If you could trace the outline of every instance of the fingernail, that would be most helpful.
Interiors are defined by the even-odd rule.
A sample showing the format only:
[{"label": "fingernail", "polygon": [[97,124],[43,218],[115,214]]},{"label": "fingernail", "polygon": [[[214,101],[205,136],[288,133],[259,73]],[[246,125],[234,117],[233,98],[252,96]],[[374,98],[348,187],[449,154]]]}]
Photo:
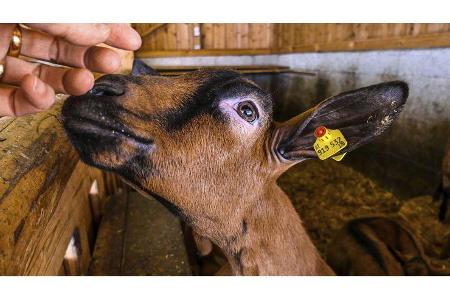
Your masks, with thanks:
[{"label": "fingernail", "polygon": [[134,33],[130,39],[133,45],[131,50],[137,50],[141,47],[142,43],[142,39],[138,32],[133,29]]}]

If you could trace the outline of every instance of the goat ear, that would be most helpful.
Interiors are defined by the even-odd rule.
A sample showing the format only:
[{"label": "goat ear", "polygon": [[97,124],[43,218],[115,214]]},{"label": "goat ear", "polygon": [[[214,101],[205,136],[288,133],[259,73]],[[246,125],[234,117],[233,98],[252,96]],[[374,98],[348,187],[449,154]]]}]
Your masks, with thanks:
[{"label": "goat ear", "polygon": [[318,157],[313,148],[315,140],[314,130],[321,125],[331,129],[338,129],[342,132],[348,143],[346,147],[338,153],[349,152],[365,144],[386,130],[398,116],[404,105],[408,96],[408,87],[406,83],[399,81],[393,81],[370,86],[342,93],[327,99],[308,111],[280,125],[276,130],[275,138],[279,141],[276,147],[277,154],[288,160],[299,161]]},{"label": "goat ear", "polygon": [[141,60],[137,59],[136,58],[133,62],[133,64],[131,74],[132,76],[149,75],[159,75],[159,73],[157,72],[152,68],[146,64]]}]

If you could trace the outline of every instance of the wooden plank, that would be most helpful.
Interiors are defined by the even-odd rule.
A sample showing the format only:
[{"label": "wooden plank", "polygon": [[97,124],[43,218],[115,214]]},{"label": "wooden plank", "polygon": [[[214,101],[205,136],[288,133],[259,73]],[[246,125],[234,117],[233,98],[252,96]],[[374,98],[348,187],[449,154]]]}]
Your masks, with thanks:
[{"label": "wooden plank", "polygon": [[110,197],[107,202],[104,215],[98,232],[95,247],[93,254],[91,264],[89,268],[89,275],[96,275],[100,276],[107,275],[121,275],[123,255],[123,250],[125,234],[127,202],[127,198],[125,192]]},{"label": "wooden plank", "polygon": [[420,33],[421,24],[419,23],[415,23],[417,24],[413,24],[411,31],[411,35],[414,36],[418,36]]},{"label": "wooden plank", "polygon": [[267,48],[268,46],[269,45],[264,45],[265,37],[265,33],[266,35],[265,29],[266,29],[264,24],[250,24],[250,38],[251,36],[250,43],[250,48],[257,49]]},{"label": "wooden plank", "polygon": [[249,47],[249,25],[248,23],[244,23],[239,25],[239,32],[240,36],[239,43],[239,49],[248,49]]},{"label": "wooden plank", "polygon": [[338,28],[337,28],[336,24],[326,24],[326,43],[331,43],[335,41],[337,37],[338,34],[337,33]]},{"label": "wooden plank", "polygon": [[237,49],[243,48],[242,47],[243,32],[242,27],[246,24],[237,23],[239,24],[233,24],[235,25],[236,35],[235,44],[236,44],[234,48]]},{"label": "wooden plank", "polygon": [[282,27],[282,33],[281,35],[282,39],[281,43],[281,47],[290,47],[290,28],[291,28],[290,24],[283,24]]},{"label": "wooden plank", "polygon": [[168,24],[168,25],[164,27],[166,31],[167,37],[167,50],[177,50],[177,24]]},{"label": "wooden plank", "polygon": [[443,24],[435,23],[430,23],[432,24],[427,24],[427,33],[438,33],[442,32],[443,28]]},{"label": "wooden plank", "polygon": [[162,26],[161,28],[156,31],[152,34],[155,41],[155,50],[160,49],[168,49],[167,44],[167,37],[166,30],[167,26]]},{"label": "wooden plank", "polygon": [[213,24],[213,48],[216,49],[224,49],[225,47],[225,24],[217,23],[219,24]]},{"label": "wooden plank", "polygon": [[305,44],[306,44],[307,38],[307,27],[305,26],[301,26],[301,28],[300,32],[301,36],[302,36],[300,40],[302,42],[294,45],[292,46],[294,47],[298,45]]},{"label": "wooden plank", "polygon": [[[260,24],[260,43],[259,48],[270,48],[271,44],[271,24],[270,24],[264,23],[266,24]],[[291,31],[292,36],[293,38],[293,27]]]},{"label": "wooden plank", "polygon": [[194,49],[192,43],[192,30],[190,30],[190,24],[182,23],[178,23],[180,24],[176,24],[177,37],[176,42],[177,46],[177,50],[185,50]]},{"label": "wooden plank", "polygon": [[238,48],[238,34],[237,27],[238,29],[238,24],[225,24],[225,48],[230,49],[234,49]]},{"label": "wooden plank", "polygon": [[104,174],[101,170],[94,168],[89,169],[92,178],[95,178],[89,189],[89,200],[93,219],[95,230],[97,231],[101,218],[104,213],[104,210],[106,202],[106,187],[104,179]]},{"label": "wooden plank", "polygon": [[213,33],[212,35],[213,29],[213,25],[209,23],[203,23],[202,25],[201,23],[202,42],[203,49],[212,49],[213,47]]},{"label": "wooden plank", "polygon": [[274,43],[276,40],[274,36],[275,24],[267,24],[267,36],[266,38],[267,48],[272,48],[274,47]]}]

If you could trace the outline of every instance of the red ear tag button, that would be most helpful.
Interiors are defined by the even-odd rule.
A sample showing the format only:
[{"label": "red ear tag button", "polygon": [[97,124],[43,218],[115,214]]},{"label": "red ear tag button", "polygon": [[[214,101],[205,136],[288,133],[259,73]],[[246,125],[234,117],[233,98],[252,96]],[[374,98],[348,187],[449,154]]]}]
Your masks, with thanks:
[{"label": "red ear tag button", "polygon": [[327,132],[327,131],[326,127],[322,126],[318,127],[317,127],[314,132],[315,137],[318,138],[323,137]]}]

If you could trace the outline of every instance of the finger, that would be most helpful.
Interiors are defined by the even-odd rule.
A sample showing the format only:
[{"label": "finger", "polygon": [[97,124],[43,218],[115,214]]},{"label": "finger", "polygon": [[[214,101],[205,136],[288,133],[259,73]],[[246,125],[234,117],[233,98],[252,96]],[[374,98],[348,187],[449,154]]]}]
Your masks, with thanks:
[{"label": "finger", "polygon": [[22,43],[21,54],[30,57],[47,61],[55,62],[59,64],[82,68],[87,68],[95,72],[106,73],[113,73],[119,69],[121,64],[120,56],[114,50],[103,47],[91,46],[93,47],[77,46],[72,44],[61,38],[57,38],[48,34],[26,29],[22,29]]},{"label": "finger", "polygon": [[92,46],[104,42],[108,39],[111,30],[109,26],[105,24],[100,23],[90,24],[63,24],[40,23],[36,24],[26,24],[31,27],[45,32],[51,35],[60,37],[66,40],[71,43],[82,46]]},{"label": "finger", "polygon": [[0,88],[0,116],[20,116],[45,110],[49,108],[55,102],[55,94],[52,88],[46,84],[34,75],[29,74],[24,77],[20,89],[10,88]]},{"label": "finger", "polygon": [[85,69],[72,69],[59,67],[55,67],[41,64],[28,62],[17,58],[7,57],[6,62],[5,71],[2,82],[14,85],[20,85],[24,77],[29,74],[33,74],[52,87],[56,92],[74,95],[80,95],[85,93],[93,87],[94,83],[94,77],[91,72]]},{"label": "finger", "polygon": [[6,56],[8,51],[13,31],[16,25],[17,24],[0,24],[0,62]]},{"label": "finger", "polygon": [[127,50],[137,50],[141,45],[141,39],[138,33],[128,24],[102,24],[98,23],[96,24],[28,24],[30,27],[35,28],[48,33],[52,35],[60,37],[74,44],[82,46],[92,46],[104,42],[111,46]]},{"label": "finger", "polygon": [[138,50],[141,46],[142,40],[138,32],[133,29],[130,25],[126,24],[109,24],[110,28],[110,35],[105,43],[113,47],[119,48],[127,50]]},{"label": "finger", "polygon": [[64,87],[68,94],[77,96],[84,94],[93,88],[95,81],[95,79],[92,73],[85,69],[70,69],[65,75],[63,79],[63,83]]}]

